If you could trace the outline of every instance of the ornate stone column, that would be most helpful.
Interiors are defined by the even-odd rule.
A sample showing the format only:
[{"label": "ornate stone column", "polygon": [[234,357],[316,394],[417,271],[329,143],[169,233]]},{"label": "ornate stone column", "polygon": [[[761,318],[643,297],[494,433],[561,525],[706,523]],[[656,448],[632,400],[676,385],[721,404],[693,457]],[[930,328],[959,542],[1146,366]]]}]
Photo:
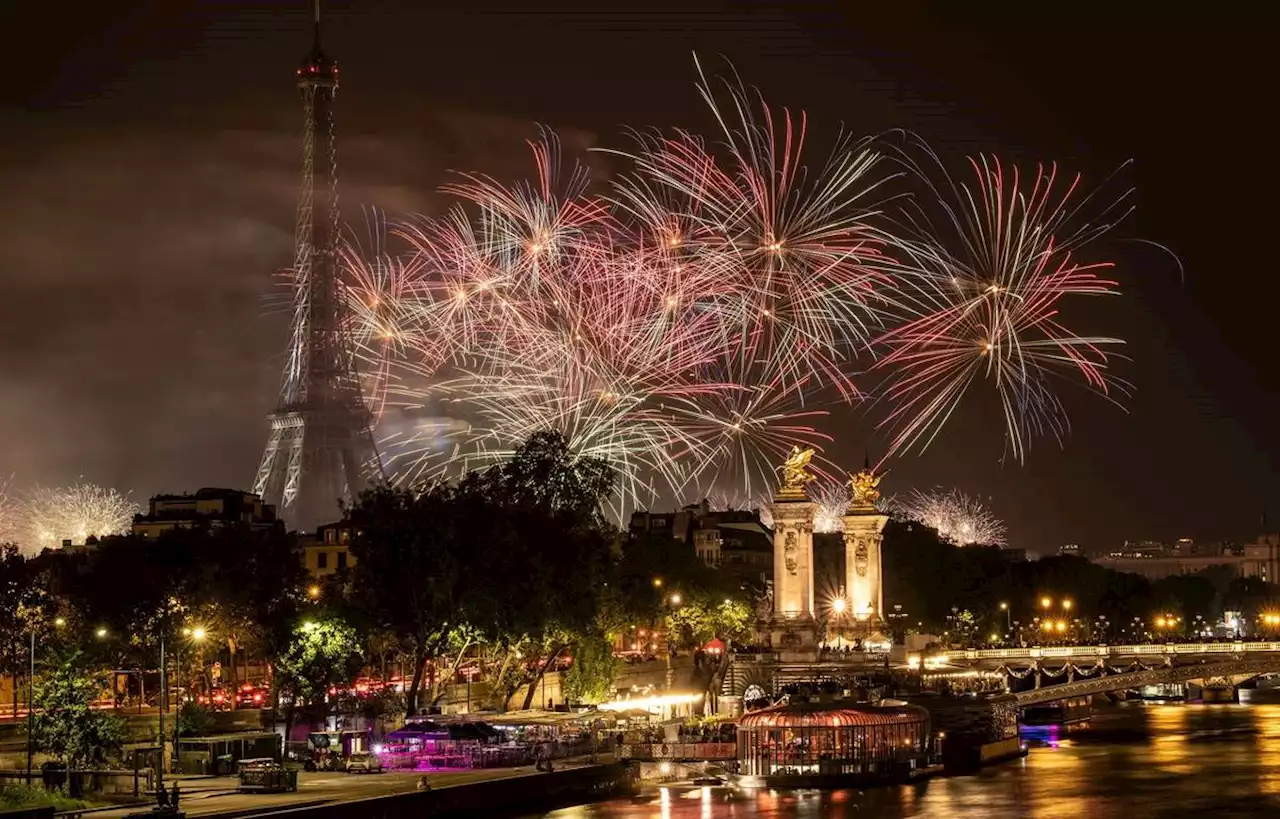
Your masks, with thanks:
[{"label": "ornate stone column", "polygon": [[816,504],[804,498],[794,499],[779,496],[771,505],[774,524],[774,618],[814,618],[813,523]]},{"label": "ornate stone column", "polygon": [[771,505],[774,533],[773,600],[769,628],[770,638],[774,649],[783,652],[810,651],[817,645],[817,629],[814,614],[813,523],[816,504],[808,499],[805,485],[815,477],[806,470],[814,452],[793,447],[791,455],[782,467],[782,483]]},{"label": "ornate stone column", "polygon": [[879,497],[878,485],[880,478],[867,467],[851,477],[852,501],[849,511],[843,518],[846,566],[845,592],[847,596],[847,607],[856,623],[865,627],[869,634],[878,633],[883,629],[884,617],[882,555],[882,531],[889,518],[877,510],[875,504]]}]

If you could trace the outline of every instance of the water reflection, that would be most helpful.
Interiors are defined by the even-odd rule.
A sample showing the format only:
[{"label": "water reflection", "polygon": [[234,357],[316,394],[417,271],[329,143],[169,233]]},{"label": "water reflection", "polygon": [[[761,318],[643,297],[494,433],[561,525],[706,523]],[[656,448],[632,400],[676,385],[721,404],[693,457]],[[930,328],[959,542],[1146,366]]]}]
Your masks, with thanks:
[{"label": "water reflection", "polygon": [[938,779],[914,785],[861,791],[733,791],[723,788],[666,789],[646,796],[546,814],[557,819],[749,819],[753,817],[837,817],[858,815],[889,819],[912,817],[971,819],[995,817],[1033,817],[1037,819],[1135,819],[1209,816],[1226,818],[1280,815],[1280,705],[1130,705],[1103,709],[1085,726],[1051,731],[1046,728],[1023,732],[1031,748],[1027,758],[970,776]]}]

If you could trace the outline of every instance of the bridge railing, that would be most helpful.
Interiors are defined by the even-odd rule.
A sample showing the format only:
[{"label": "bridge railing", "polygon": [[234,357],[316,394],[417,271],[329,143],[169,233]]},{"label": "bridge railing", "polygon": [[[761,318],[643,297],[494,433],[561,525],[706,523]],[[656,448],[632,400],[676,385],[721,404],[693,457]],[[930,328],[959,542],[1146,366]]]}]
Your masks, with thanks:
[{"label": "bridge railing", "polygon": [[1244,654],[1280,652],[1280,641],[1266,642],[1261,641],[1247,642],[1240,641],[1220,643],[1183,643],[1079,646],[1035,646],[1024,648],[969,649],[948,650],[941,654],[949,661],[997,660],[1026,660],[1043,658],[1060,659],[1186,655],[1190,656],[1209,654]]}]

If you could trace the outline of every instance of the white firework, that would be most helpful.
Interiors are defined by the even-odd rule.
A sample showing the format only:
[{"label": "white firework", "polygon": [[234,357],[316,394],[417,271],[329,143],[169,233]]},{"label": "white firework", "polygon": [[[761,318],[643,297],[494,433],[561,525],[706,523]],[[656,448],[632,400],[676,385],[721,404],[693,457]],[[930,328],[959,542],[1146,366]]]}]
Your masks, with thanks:
[{"label": "white firework", "polygon": [[138,505],[115,490],[85,483],[64,487],[51,488],[38,486],[29,494],[24,503],[25,533],[23,541],[28,548],[56,547],[68,540],[73,545],[83,544],[87,538],[121,534],[129,531],[135,514],[139,511]]},{"label": "white firework", "polygon": [[810,499],[816,504],[813,529],[815,533],[838,533],[844,531],[843,516],[847,513],[852,501],[851,487],[845,482],[830,482],[818,486],[810,491]]},{"label": "white firework", "polygon": [[730,493],[722,491],[713,491],[708,498],[712,509],[734,511],[749,511],[757,513],[761,522],[765,527],[772,528],[773,522],[771,507],[771,498],[768,494],[750,495],[742,493]]},{"label": "white firework", "polygon": [[978,500],[954,489],[948,492],[937,490],[926,492],[915,491],[900,507],[906,517],[935,529],[944,541],[960,546],[977,545],[988,545],[1002,547],[1006,546],[1006,531],[1004,523]]},{"label": "white firework", "polygon": [[21,512],[18,502],[9,492],[12,485],[12,476],[5,478],[0,478],[0,544],[18,543],[21,538]]}]

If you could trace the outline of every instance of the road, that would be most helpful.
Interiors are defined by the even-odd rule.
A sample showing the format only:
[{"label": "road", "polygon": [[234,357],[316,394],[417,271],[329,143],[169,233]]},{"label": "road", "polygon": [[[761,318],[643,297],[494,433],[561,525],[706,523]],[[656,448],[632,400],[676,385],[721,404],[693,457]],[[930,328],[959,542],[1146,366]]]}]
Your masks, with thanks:
[{"label": "road", "polygon": [[[352,800],[416,791],[421,772],[386,772],[378,774],[351,774],[328,772],[299,772],[298,792],[282,794],[240,794],[235,792],[236,777],[222,777],[179,779],[181,796],[180,807],[189,816],[208,816],[252,810],[269,810],[338,801]],[[436,772],[424,774],[433,789],[484,781],[520,776],[533,776],[537,773],[531,765],[518,768],[449,772]],[[86,819],[118,819],[146,808],[136,806],[94,811],[86,814]],[[168,777],[165,783],[171,786],[173,779]]]}]

